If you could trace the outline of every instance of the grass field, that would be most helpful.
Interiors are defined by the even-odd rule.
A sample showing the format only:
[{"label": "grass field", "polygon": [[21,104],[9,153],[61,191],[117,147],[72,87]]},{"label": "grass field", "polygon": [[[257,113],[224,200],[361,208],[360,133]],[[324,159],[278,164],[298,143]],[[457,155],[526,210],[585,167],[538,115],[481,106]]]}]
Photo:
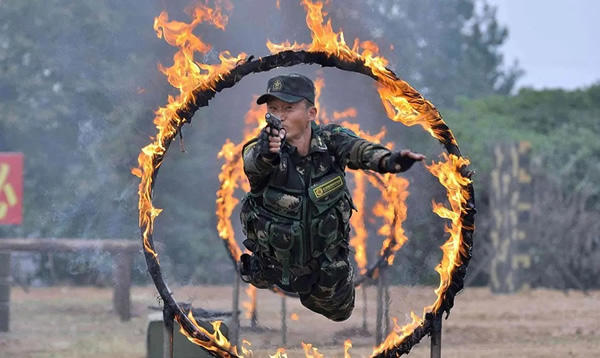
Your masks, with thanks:
[{"label": "grass field", "polygon": [[[449,319],[444,321],[442,357],[600,357],[600,291],[593,291],[586,295],[581,292],[573,291],[567,293],[541,289],[525,291],[515,295],[492,295],[487,288],[468,288],[458,297]],[[151,306],[157,304],[154,287],[136,287],[132,288],[133,320],[121,323],[111,308],[112,289],[107,288],[53,287],[49,288],[32,288],[27,294],[21,288],[13,288],[11,295],[11,332],[0,334],[0,358],[77,358],[82,357],[141,358],[146,356],[146,330]],[[357,294],[357,306],[351,319],[342,323],[335,323],[310,312],[293,300],[287,300],[288,314],[297,313],[298,321],[288,320],[288,357],[304,357],[299,342],[311,342],[326,357],[343,357],[344,332],[360,327],[362,320],[362,294]],[[249,323],[242,314],[242,337],[252,341],[255,357],[267,357],[275,352],[281,341],[280,326],[280,297],[269,292],[260,291],[258,297],[259,307],[258,311],[259,325],[264,329],[262,333],[251,332],[248,327]],[[225,286],[175,287],[175,295],[178,300],[193,300],[196,306],[209,309],[231,310],[231,288]],[[391,287],[391,313],[404,322],[410,310],[421,311],[421,307],[434,301],[431,287]],[[350,353],[352,357],[367,357],[371,351],[374,341],[373,336],[354,336]],[[369,331],[373,333],[375,310],[375,289],[368,288]],[[429,340],[426,336],[408,357],[429,357]],[[242,291],[241,302],[246,299]]]}]

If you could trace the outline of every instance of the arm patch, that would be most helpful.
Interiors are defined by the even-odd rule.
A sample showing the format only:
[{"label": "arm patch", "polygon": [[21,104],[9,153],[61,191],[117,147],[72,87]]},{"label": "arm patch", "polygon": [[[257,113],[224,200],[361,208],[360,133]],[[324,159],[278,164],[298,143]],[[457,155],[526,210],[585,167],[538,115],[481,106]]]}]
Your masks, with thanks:
[{"label": "arm patch", "polygon": [[247,152],[253,147],[257,144],[257,138],[253,139],[244,145],[243,149],[242,150],[242,156],[246,156]]}]

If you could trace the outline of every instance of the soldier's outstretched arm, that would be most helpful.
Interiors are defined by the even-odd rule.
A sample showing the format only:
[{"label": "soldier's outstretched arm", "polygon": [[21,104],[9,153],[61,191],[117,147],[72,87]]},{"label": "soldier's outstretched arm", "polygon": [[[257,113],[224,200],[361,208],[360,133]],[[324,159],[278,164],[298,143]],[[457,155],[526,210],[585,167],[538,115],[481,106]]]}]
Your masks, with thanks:
[{"label": "soldier's outstretched arm", "polygon": [[408,150],[400,150],[402,151],[392,152],[390,155],[383,158],[380,164],[380,173],[393,173],[402,172],[408,170],[415,162],[419,161],[423,161],[425,158],[424,154],[414,153]]},{"label": "soldier's outstretched arm", "polygon": [[242,151],[243,165],[244,171],[249,181],[251,187],[251,191],[254,192],[261,190],[264,186],[273,170],[279,163],[279,154],[270,152],[269,147],[270,143],[266,130],[262,130],[260,136],[253,139],[244,145]]},{"label": "soldier's outstretched arm", "polygon": [[370,169],[381,173],[396,172],[401,172],[409,169],[414,162],[423,160],[425,156],[405,150],[396,152],[391,151],[381,144],[374,143],[359,137],[355,133],[348,129],[332,123],[325,128],[329,135],[330,142],[337,158],[344,166],[348,166],[351,169]]}]

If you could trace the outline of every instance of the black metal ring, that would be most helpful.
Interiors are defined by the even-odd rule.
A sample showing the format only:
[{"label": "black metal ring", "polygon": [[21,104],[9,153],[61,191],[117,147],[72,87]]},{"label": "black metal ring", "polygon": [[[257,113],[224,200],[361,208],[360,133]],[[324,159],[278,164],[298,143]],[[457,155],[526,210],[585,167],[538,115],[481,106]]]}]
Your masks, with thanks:
[{"label": "black metal ring", "polygon": [[[318,64],[324,67],[334,67],[346,71],[361,73],[379,81],[378,77],[362,60],[349,61],[325,52],[296,51],[288,50],[272,55],[244,62],[218,78],[210,89],[200,88],[194,90],[190,100],[175,113],[184,121],[173,120],[174,132],[163,139],[164,154],[152,157],[151,190],[154,185],[157,173],[172,140],[183,124],[191,122],[191,118],[198,108],[208,105],[209,100],[224,89],[232,87],[248,74],[268,71],[278,67],[288,67],[300,64]],[[466,208],[461,214],[463,245],[459,251],[461,265],[452,272],[450,284],[443,294],[442,304],[437,311],[426,315],[423,324],[417,327],[396,346],[375,357],[394,357],[406,353],[431,330],[432,321],[444,313],[448,313],[453,306],[455,294],[463,288],[466,271],[471,256],[475,209],[473,185],[469,183],[463,187],[470,194],[466,204]],[[191,336],[216,348],[213,354],[225,357],[232,357],[236,355],[231,348],[219,347],[211,343],[210,338],[198,330],[173,298],[171,292],[162,277],[158,260],[156,255],[144,248],[144,253],[149,272],[166,308],[172,311],[183,329]],[[448,153],[461,157],[460,151],[452,133],[440,117],[431,128],[439,135],[439,140]],[[412,90],[410,100],[421,104],[426,101],[421,95],[396,76],[393,72],[389,71],[386,75],[392,80],[400,82]],[[148,231],[146,237],[149,247],[155,252],[151,229],[148,224],[141,224],[142,242],[144,246],[144,232]],[[471,172],[464,166],[459,170],[464,177],[471,177]]]}]

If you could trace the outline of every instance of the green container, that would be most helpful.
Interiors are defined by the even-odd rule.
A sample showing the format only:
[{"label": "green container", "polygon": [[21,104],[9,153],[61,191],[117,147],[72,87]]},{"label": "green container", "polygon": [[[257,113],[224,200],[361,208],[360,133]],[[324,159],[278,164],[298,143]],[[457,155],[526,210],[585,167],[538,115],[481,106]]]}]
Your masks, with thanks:
[{"label": "green container", "polygon": [[[162,311],[148,315],[149,321],[147,332],[147,358],[163,358],[163,340],[164,328]],[[179,324],[175,320],[174,324],[173,343],[173,354],[174,358],[209,358],[213,357],[204,349],[188,340],[184,335],[179,332],[180,328]],[[228,340],[229,334],[227,326],[224,321],[221,325],[221,331]],[[196,322],[206,328],[212,326],[205,321],[203,322],[200,318],[196,318]]]}]

